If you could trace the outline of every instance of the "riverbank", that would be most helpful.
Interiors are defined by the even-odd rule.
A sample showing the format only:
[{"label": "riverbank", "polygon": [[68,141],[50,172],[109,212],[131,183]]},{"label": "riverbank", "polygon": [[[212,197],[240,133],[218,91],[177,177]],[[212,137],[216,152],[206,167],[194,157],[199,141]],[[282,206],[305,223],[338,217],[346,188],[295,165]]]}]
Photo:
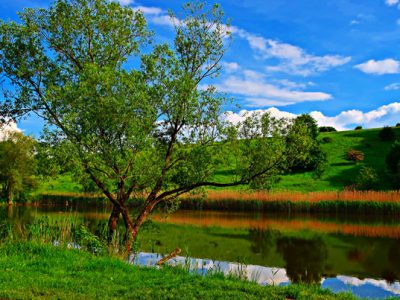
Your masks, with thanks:
[{"label": "riverbank", "polygon": [[263,287],[253,283],[233,278],[226,278],[219,274],[204,276],[192,275],[181,269],[171,268],[164,268],[160,270],[134,267],[119,259],[106,256],[96,256],[83,251],[72,250],[29,242],[0,244],[0,277],[0,298],[11,299],[106,299],[114,298],[149,299],[296,299],[356,299],[348,294],[336,295],[327,290],[323,290],[317,287],[292,285],[287,287]]},{"label": "riverbank", "polygon": [[[296,212],[327,213],[331,212],[350,213],[381,214],[385,214],[400,215],[400,191],[372,191],[312,192],[308,193],[294,192],[276,192],[272,193],[263,191],[256,192],[234,191],[209,191],[206,196],[188,196],[181,198],[180,208],[192,210],[248,211],[273,212]],[[37,201],[41,204],[56,205],[83,205],[87,204],[92,205],[109,205],[109,201],[102,196],[97,194],[53,193],[41,194]],[[140,198],[131,201],[130,205],[139,207],[145,200]]]}]

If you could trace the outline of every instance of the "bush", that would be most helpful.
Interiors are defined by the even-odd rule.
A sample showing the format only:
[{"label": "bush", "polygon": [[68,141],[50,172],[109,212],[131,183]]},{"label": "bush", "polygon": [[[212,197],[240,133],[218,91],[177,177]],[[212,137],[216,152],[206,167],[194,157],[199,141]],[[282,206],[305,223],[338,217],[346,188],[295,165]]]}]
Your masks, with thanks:
[{"label": "bush", "polygon": [[323,139],[322,137],[322,142],[325,143],[330,143],[334,140],[330,137],[324,137]]},{"label": "bush", "polygon": [[393,129],[390,127],[386,126],[380,130],[379,134],[379,138],[383,141],[391,141],[395,140],[395,133]]},{"label": "bush", "polygon": [[391,149],[386,158],[386,164],[388,169],[394,174],[400,175],[400,142],[398,141],[396,141],[393,145]]},{"label": "bush", "polygon": [[357,128],[356,126],[354,130],[359,130],[363,129],[362,126],[357,126]]},{"label": "bush", "polygon": [[338,131],[333,127],[329,126],[321,126],[323,127],[319,127],[319,132],[334,132]]},{"label": "bush", "polygon": [[360,161],[364,160],[364,153],[360,151],[352,149],[349,149],[347,152],[346,156],[347,160],[351,161],[355,163],[359,162]]},{"label": "bush", "polygon": [[378,182],[378,177],[376,172],[373,168],[369,167],[362,167],[356,179],[356,185],[358,189],[365,190],[370,190],[375,188]]}]

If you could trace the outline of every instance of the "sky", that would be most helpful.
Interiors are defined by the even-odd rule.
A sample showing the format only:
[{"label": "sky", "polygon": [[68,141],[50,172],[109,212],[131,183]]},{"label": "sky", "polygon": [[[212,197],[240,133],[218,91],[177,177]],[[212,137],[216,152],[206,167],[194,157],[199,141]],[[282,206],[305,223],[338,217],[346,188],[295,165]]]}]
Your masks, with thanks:
[{"label": "sky", "polygon": [[[212,82],[218,89],[234,99],[234,104],[225,107],[229,120],[239,121],[250,111],[268,112],[276,116],[292,117],[304,113],[310,113],[318,122],[320,126],[333,126],[340,130],[352,129],[357,125],[369,128],[393,126],[400,121],[400,0],[243,0],[239,1],[218,0],[230,20],[233,41],[224,58],[221,76]],[[179,14],[181,6],[186,1],[144,0],[119,0],[120,3],[142,11],[146,16],[150,28],[156,32],[156,42],[172,41],[173,29],[166,13],[170,8]],[[0,0],[0,18],[4,20],[18,20],[16,13],[26,7],[47,7],[50,2],[46,0]],[[41,127],[41,122],[33,117],[20,122],[17,126],[27,133],[37,134]],[[215,3],[209,0],[209,4]]]}]

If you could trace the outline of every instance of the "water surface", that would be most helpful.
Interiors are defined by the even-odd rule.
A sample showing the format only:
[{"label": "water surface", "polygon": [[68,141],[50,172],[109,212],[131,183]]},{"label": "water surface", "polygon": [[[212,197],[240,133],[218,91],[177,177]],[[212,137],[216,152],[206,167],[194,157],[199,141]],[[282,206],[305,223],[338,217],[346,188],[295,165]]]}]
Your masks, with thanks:
[{"label": "water surface", "polygon": [[[393,217],[342,215],[270,214],[202,211],[179,211],[171,215],[155,214],[150,222],[141,231],[138,241],[138,250],[142,253],[135,258],[140,265],[152,265],[159,257],[157,253],[168,253],[177,247],[183,248],[183,255],[170,262],[174,264],[183,264],[188,262],[192,271],[203,273],[217,270],[226,273],[234,273],[241,277],[263,284],[315,283],[335,291],[350,291],[359,296],[382,298],[389,296],[400,296],[400,219]],[[68,219],[81,222],[93,231],[106,224],[109,211],[108,207],[67,207],[48,206],[44,207],[28,207],[0,208],[0,217],[20,226],[46,215],[55,222]]]}]

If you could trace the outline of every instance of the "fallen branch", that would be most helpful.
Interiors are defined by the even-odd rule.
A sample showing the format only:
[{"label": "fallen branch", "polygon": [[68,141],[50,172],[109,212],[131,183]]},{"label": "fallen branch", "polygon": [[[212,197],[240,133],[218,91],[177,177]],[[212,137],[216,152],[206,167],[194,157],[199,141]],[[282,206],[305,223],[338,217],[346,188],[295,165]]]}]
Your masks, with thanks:
[{"label": "fallen branch", "polygon": [[158,261],[156,265],[158,266],[162,266],[164,263],[180,254],[182,250],[180,248],[176,248],[176,249],[166,256],[160,260]]}]

